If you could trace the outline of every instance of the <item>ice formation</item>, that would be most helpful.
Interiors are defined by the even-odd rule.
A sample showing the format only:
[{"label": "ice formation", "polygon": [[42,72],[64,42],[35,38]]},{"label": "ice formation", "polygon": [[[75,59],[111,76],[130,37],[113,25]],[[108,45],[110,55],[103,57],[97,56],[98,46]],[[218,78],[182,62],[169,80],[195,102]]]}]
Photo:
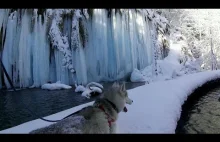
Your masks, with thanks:
[{"label": "ice formation", "polygon": [[[60,80],[63,84],[74,85],[75,81],[79,84],[85,85],[89,82],[109,81],[113,81],[124,78],[132,72],[134,68],[142,69],[153,63],[154,44],[150,30],[156,31],[152,25],[159,25],[162,29],[166,29],[166,20],[155,14],[150,10],[137,10],[133,9],[113,10],[109,11],[105,9],[93,9],[91,15],[88,9],[81,10],[55,9],[48,9],[42,14],[38,14],[38,10],[19,10],[12,12],[6,8],[0,11],[0,27],[3,31],[2,40],[2,44],[3,48],[2,55],[3,62],[13,82],[16,87],[39,87],[48,82],[55,82]],[[4,83],[9,88],[10,86],[5,77]],[[153,14],[156,20],[152,20],[152,14]],[[2,78],[0,82],[0,88],[2,85]],[[5,36],[5,41],[3,40]]]}]

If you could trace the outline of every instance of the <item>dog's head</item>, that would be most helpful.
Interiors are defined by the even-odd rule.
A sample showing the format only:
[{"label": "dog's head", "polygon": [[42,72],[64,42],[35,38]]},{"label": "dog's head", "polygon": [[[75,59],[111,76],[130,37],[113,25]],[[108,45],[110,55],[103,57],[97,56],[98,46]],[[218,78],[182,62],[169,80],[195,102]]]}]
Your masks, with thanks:
[{"label": "dog's head", "polygon": [[128,96],[128,94],[126,90],[124,82],[122,85],[117,84],[119,83],[114,83],[111,88],[110,91],[106,97],[107,98],[112,102],[115,104],[119,111],[120,112],[122,111],[127,112],[127,109],[125,105],[127,104],[131,105],[133,103],[133,99],[132,101]]}]

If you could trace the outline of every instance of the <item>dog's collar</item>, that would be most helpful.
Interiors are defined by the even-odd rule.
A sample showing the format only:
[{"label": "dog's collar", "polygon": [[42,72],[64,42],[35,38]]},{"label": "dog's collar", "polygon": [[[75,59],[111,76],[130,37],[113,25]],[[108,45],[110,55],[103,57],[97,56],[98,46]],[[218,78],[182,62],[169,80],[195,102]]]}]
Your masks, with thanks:
[{"label": "dog's collar", "polygon": [[[99,110],[100,109],[106,114],[109,126],[111,129],[111,123],[115,121],[115,120],[111,118],[107,112],[105,110],[103,106],[104,105],[98,105]],[[105,99],[114,109],[117,113],[119,113],[118,109],[115,104],[110,101],[107,99]]]},{"label": "dog's collar", "polygon": [[115,104],[110,101],[107,99],[105,99],[115,110],[118,114],[119,112],[119,111]]},{"label": "dog's collar", "polygon": [[103,106],[101,105],[99,105],[98,108],[99,108],[104,112],[107,117],[108,122],[110,129],[111,127],[111,123],[115,121],[114,119],[110,118],[109,114],[107,113],[106,112]]}]

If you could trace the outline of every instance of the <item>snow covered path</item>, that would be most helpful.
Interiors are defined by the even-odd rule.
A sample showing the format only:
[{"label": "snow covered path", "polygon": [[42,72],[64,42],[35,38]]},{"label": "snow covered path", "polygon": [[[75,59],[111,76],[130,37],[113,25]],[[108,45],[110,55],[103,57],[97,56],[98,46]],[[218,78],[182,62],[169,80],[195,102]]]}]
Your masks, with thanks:
[{"label": "snow covered path", "polygon": [[[129,97],[134,101],[132,105],[127,105],[128,111],[127,113],[123,113],[123,112],[119,114],[119,119],[117,123],[118,127],[117,133],[175,133],[176,126],[181,114],[181,107],[184,102],[187,98],[187,96],[191,94],[193,90],[202,85],[208,81],[213,80],[220,77],[220,70],[216,71],[209,71],[187,75],[178,78],[173,80],[165,81],[160,81],[138,87],[134,89],[128,90]],[[0,133],[27,133],[34,129],[46,126],[52,124],[38,119],[1,131]],[[49,119],[60,119],[67,115],[93,103],[94,102],[90,102],[58,113],[45,118]]]}]

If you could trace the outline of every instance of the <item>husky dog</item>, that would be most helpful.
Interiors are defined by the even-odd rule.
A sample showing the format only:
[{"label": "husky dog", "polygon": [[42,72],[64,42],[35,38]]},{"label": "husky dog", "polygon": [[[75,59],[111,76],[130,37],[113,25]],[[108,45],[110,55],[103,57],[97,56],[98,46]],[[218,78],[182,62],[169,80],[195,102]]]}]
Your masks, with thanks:
[{"label": "husky dog", "polygon": [[92,106],[90,106],[86,107],[79,111],[75,114],[69,117],[49,126],[32,131],[31,134],[68,134],[85,133],[100,134],[115,133],[116,131],[116,120],[118,119],[118,115],[121,111],[126,112],[127,112],[127,108],[126,108],[125,104],[132,104],[133,100],[130,99],[125,88],[125,84],[119,85],[118,83],[114,83],[107,92],[104,93],[103,97],[100,98],[96,100]]}]

